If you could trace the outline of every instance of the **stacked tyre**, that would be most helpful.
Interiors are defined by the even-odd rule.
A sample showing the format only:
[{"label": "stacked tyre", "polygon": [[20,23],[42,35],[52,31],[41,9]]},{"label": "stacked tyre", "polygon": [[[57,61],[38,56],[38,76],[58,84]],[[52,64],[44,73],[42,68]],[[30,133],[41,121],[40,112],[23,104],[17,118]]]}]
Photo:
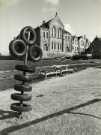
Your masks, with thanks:
[{"label": "stacked tyre", "polygon": [[32,87],[30,86],[30,82],[32,82],[33,78],[29,76],[28,77],[26,73],[30,73],[35,72],[35,68],[33,68],[27,65],[16,65],[15,68],[16,70],[23,71],[23,74],[17,74],[14,76],[15,80],[19,81],[20,82],[22,83],[16,84],[14,86],[15,91],[18,91],[15,93],[11,94],[11,99],[12,99],[19,102],[11,104],[11,110],[15,111],[19,113],[30,111],[32,109],[31,105],[23,103],[29,101],[30,101],[32,97],[32,95],[27,93],[32,91]]}]

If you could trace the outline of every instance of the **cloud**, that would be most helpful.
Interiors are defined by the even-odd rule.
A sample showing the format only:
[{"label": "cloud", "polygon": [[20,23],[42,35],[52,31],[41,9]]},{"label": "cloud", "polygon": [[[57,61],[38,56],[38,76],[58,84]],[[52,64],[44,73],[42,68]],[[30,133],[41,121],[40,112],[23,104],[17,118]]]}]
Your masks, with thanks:
[{"label": "cloud", "polygon": [[71,33],[75,33],[74,32],[72,29],[70,24],[66,24],[64,25],[65,29],[66,30]]},{"label": "cloud", "polygon": [[96,4],[101,4],[101,0],[94,0],[92,1]]},{"label": "cloud", "polygon": [[101,0],[96,0],[97,2],[101,2]]},{"label": "cloud", "polygon": [[55,6],[59,4],[60,0],[45,0],[45,2],[51,4],[51,5],[55,5]]},{"label": "cloud", "polygon": [[52,12],[53,12],[53,13],[57,11],[58,10],[54,7],[51,7],[47,8],[49,7],[44,7],[42,10],[43,13]]},{"label": "cloud", "polygon": [[44,0],[45,2],[45,4],[43,8],[42,7],[42,12],[44,13],[48,13],[46,12],[51,13],[55,13],[58,9],[58,5],[59,7],[60,0]]},{"label": "cloud", "polygon": [[15,4],[21,1],[22,0],[0,0],[0,7],[7,7]]}]

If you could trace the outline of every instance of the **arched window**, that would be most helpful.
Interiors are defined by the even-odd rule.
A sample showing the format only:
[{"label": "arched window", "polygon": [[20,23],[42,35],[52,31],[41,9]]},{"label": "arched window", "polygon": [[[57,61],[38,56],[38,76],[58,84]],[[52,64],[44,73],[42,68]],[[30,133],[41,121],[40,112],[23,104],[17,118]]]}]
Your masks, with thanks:
[{"label": "arched window", "polygon": [[53,40],[52,42],[52,51],[53,49]]},{"label": "arched window", "polygon": [[60,44],[60,51],[61,49],[61,42]]},{"label": "arched window", "polygon": [[55,26],[53,26],[52,31],[52,37],[56,37],[56,30]]},{"label": "arched window", "polygon": [[43,36],[45,40],[45,32],[43,32]]},{"label": "arched window", "polygon": [[46,44],[44,44],[44,50],[47,51],[48,51],[48,45]]},{"label": "arched window", "polygon": [[47,31],[47,33],[47,39],[49,36]]},{"label": "arched window", "polygon": [[58,38],[62,38],[62,29],[60,27],[58,30]]},{"label": "arched window", "polygon": [[60,49],[59,45],[60,45],[58,42],[58,51]]}]

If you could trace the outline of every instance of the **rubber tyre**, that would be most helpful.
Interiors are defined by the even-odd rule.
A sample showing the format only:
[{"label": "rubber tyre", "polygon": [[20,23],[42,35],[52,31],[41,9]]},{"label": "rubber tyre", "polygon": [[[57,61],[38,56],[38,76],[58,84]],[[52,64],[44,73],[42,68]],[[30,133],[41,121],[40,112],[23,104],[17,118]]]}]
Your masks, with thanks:
[{"label": "rubber tyre", "polygon": [[14,84],[14,89],[17,91],[21,91],[28,92],[32,91],[32,87],[27,84],[28,85],[17,84],[15,86]]},{"label": "rubber tyre", "polygon": [[21,105],[20,103],[13,103],[13,105],[12,103],[10,107],[11,109],[12,110],[18,112],[27,112],[32,110],[32,109],[31,105],[25,104]]},{"label": "rubber tyre", "polygon": [[27,65],[17,65],[16,64],[15,69],[18,70],[31,73],[35,72],[35,67],[34,67]]},{"label": "rubber tyre", "polygon": [[[10,54],[16,58],[17,56],[17,58],[21,58],[25,56],[26,52],[26,45],[24,41],[20,39],[14,39],[16,40],[12,40],[9,45],[9,48]],[[19,50],[19,47],[21,52],[17,51]],[[20,47],[19,45],[20,43]],[[22,47],[22,51],[21,49]],[[18,49],[17,50],[17,48],[18,48]]]},{"label": "rubber tyre", "polygon": [[28,83],[32,82],[33,78],[28,76],[25,76],[20,74],[16,74],[15,76],[14,74],[14,79],[19,81],[28,82]]},{"label": "rubber tyre", "polygon": [[35,45],[30,47],[29,52],[29,58],[34,61],[38,61],[42,58],[43,52],[42,54],[42,50],[36,43]]},{"label": "rubber tyre", "polygon": [[[21,38],[23,39],[26,43],[31,45],[35,43],[37,37],[36,34],[35,30],[31,26],[27,26],[25,27],[21,30],[20,35]],[[26,37],[26,34],[28,34],[28,32],[30,32],[30,39],[28,39],[28,37]],[[27,36],[29,36],[27,35]]]},{"label": "rubber tyre", "polygon": [[19,101],[30,101],[32,97],[32,96],[28,94],[24,94],[14,93],[12,94],[11,95],[11,99]]}]

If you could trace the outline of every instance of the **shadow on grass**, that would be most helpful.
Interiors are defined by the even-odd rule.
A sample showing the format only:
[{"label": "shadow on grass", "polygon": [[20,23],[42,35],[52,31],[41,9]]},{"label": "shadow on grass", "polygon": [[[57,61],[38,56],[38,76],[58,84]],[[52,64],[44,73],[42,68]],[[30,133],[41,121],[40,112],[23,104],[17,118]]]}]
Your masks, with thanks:
[{"label": "shadow on grass", "polygon": [[0,110],[0,120],[8,119],[16,117],[17,115],[15,112],[11,111]]},{"label": "shadow on grass", "polygon": [[[94,99],[81,104],[77,105],[74,106],[60,111],[58,112],[56,112],[52,114],[50,114],[41,118],[39,118],[35,120],[30,121],[23,124],[18,125],[9,127],[4,129],[1,131],[0,130],[0,135],[7,135],[12,132],[19,130],[23,128],[25,128],[33,124],[36,124],[43,121],[56,117],[64,114],[65,113],[71,113],[75,114],[86,115],[96,118],[101,119],[101,118],[90,114],[79,113],[71,112],[74,110],[87,106],[91,104],[93,104],[101,101],[101,99],[98,99],[96,98]],[[4,115],[2,119],[5,119],[5,117]]]}]

